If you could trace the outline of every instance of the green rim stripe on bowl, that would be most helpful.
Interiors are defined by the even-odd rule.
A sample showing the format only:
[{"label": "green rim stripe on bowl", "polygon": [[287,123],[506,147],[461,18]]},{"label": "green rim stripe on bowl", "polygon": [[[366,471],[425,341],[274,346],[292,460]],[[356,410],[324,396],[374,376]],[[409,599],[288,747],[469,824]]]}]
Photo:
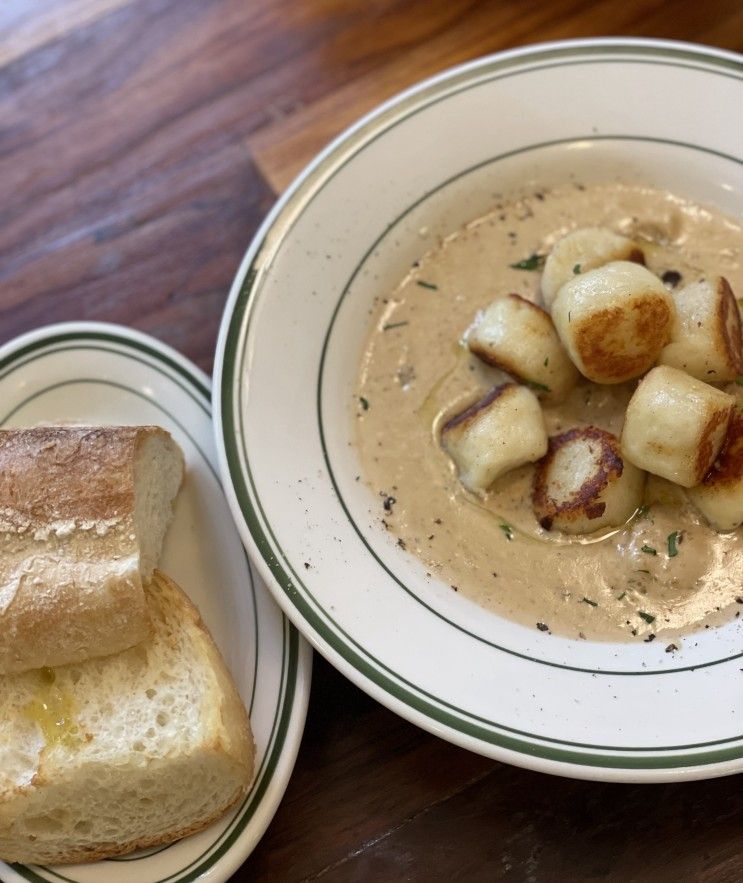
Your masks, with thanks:
[{"label": "green rim stripe on bowl", "polygon": [[[232,846],[255,813],[278,765],[293,709],[299,665],[299,638],[296,630],[282,613],[283,637],[279,699],[275,710],[267,749],[250,791],[237,811],[231,823],[210,846],[187,866],[157,883],[168,883],[195,880],[215,864]],[[141,342],[97,332],[82,332],[61,334],[31,343],[0,361],[0,379],[35,360],[53,354],[74,349],[98,350],[139,361],[167,377],[191,397],[207,416],[211,417],[209,389],[195,376],[174,360]],[[168,416],[188,437],[219,484],[219,478],[208,458],[185,427],[166,409],[134,388],[113,382],[96,379],[81,378],[49,386],[28,397],[0,421],[0,426],[22,405],[44,393],[64,385],[78,383],[100,383],[123,389],[145,400]],[[77,882],[50,868],[41,868],[49,877],[41,876],[27,866],[12,863],[11,868],[22,877],[34,883],[54,879],[69,883]],[[255,670],[257,670],[259,648],[257,606],[251,568],[246,555],[254,615]],[[91,345],[73,346],[75,340],[102,341],[117,346]],[[252,710],[256,680],[254,676],[249,709]],[[165,372],[161,363],[167,365],[177,376]],[[148,355],[153,361],[143,359],[137,353]],[[128,861],[146,860],[147,856]],[[138,352],[126,352],[128,347]]]},{"label": "green rim stripe on bowl", "polygon": [[[318,614],[308,599],[320,610],[314,598],[283,555],[281,561],[270,542],[261,521],[265,519],[256,493],[255,508],[245,478],[254,487],[246,450],[237,450],[236,422],[243,416],[236,391],[245,352],[247,331],[260,286],[260,282],[275,253],[280,236],[291,228],[313,195],[333,177],[347,160],[403,117],[422,110],[429,95],[434,100],[496,77],[495,71],[517,67],[504,77],[535,70],[534,63],[550,58],[565,58],[560,65],[589,63],[569,56],[593,55],[593,63],[622,62],[660,63],[675,67],[691,67],[710,73],[740,79],[743,65],[735,60],[715,57],[688,49],[627,46],[567,47],[494,61],[481,66],[479,80],[469,67],[443,83],[436,82],[392,102],[343,137],[307,171],[287,193],[271,217],[272,245],[264,251],[266,233],[250,247],[247,267],[234,304],[225,334],[221,399],[223,421],[222,434],[227,464],[240,508],[259,551],[287,598],[321,639],[373,684],[413,710],[458,732],[515,751],[548,759],[603,767],[668,768],[716,763],[743,757],[743,746],[694,754],[636,757],[586,754],[532,744],[490,732],[460,710],[458,717],[440,706],[447,703],[431,704],[419,688],[406,689],[355,651],[352,640],[334,623],[331,627]],[[681,60],[698,62],[694,65],[681,64]],[[678,750],[653,748],[633,750]],[[259,271],[258,256],[264,262]],[[674,60],[658,60],[659,55]]]}]

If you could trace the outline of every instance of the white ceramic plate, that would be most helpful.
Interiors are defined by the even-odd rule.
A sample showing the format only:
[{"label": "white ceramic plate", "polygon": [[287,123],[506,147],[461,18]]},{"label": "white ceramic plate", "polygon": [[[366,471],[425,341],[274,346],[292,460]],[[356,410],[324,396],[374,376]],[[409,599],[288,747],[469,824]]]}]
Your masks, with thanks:
[{"label": "white ceramic plate", "polygon": [[740,621],[695,635],[678,654],[665,654],[663,642],[635,645],[570,641],[525,628],[481,610],[443,585],[430,586],[421,564],[400,549],[369,512],[380,503],[356,477],[360,470],[351,442],[357,365],[373,297],[390,289],[430,244],[491,208],[495,194],[532,182],[551,186],[576,176],[585,182],[615,178],[665,187],[739,215],[743,201],[743,63],[740,57],[686,44],[603,39],[537,46],[484,59],[442,74],[390,101],[339,138],[292,185],[255,238],[237,275],[225,313],[217,357],[215,415],[225,487],[243,535],[282,607],[314,645],[349,678],[399,714],[455,743],[508,762],[563,775],[610,780],[655,781],[716,776],[743,770],[743,638]]},{"label": "white ceramic plate", "polygon": [[65,881],[73,883],[179,883],[200,879],[215,883],[228,879],[255,846],[277,809],[292,770],[303,729],[311,676],[311,651],[278,608],[258,576],[252,572],[223,496],[216,470],[208,377],[191,363],[155,339],[118,326],[94,323],[69,323],[48,327],[24,336],[0,348],[0,426],[34,425],[40,422],[80,422],[160,425],[169,430],[185,452],[187,475],[166,540],[162,566],[197,604],[227,663],[249,710],[257,748],[256,777],[252,789],[238,809],[206,830],[170,846],[113,860],[86,865],[47,867],[0,864],[0,878],[6,881]]}]

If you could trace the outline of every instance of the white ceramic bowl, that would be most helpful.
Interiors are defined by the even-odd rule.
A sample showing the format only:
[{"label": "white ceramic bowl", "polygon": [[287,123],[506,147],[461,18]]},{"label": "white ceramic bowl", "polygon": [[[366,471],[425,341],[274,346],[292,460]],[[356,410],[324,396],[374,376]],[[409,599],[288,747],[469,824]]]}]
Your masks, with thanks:
[{"label": "white ceramic bowl", "polygon": [[603,40],[544,45],[498,55],[448,71],[389,102],[340,137],[290,187],[255,238],[240,268],[227,306],[217,355],[215,415],[224,484],[242,535],[280,604],[309,640],[348,677],[393,710],[446,739],[504,761],[563,775],[625,781],[688,779],[727,774],[743,769],[741,621],[704,631],[671,656],[660,642],[639,645],[579,642],[542,634],[484,611],[441,585],[429,585],[419,562],[398,548],[368,511],[379,503],[356,477],[360,470],[351,442],[357,364],[373,296],[390,289],[436,236],[447,234],[491,208],[493,195],[529,181],[550,186],[577,174],[584,183],[613,177],[650,183],[739,214],[743,200],[743,64],[738,56],[689,45],[653,41]]}]

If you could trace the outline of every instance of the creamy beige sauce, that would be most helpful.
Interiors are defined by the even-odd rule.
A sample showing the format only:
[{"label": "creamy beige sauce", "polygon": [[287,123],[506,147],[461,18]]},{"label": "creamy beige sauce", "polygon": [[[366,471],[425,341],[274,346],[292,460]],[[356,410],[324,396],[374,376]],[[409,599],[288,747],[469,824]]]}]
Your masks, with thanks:
[{"label": "creamy beige sauce", "polygon": [[[660,276],[669,269],[682,273],[681,285],[711,273],[725,275],[738,296],[743,296],[743,227],[728,217],[657,190],[614,184],[584,188],[578,184],[560,190],[538,192],[497,207],[424,254],[392,294],[380,296],[360,365],[358,383],[357,442],[365,478],[379,499],[379,517],[407,550],[424,562],[432,578],[441,579],[462,595],[499,614],[531,626],[578,638],[648,640],[658,633],[669,643],[679,634],[720,622],[743,611],[737,600],[743,593],[743,530],[718,536],[689,506],[681,489],[650,475],[645,499],[650,508],[618,530],[577,538],[542,530],[532,514],[530,497],[533,466],[523,467],[499,479],[483,500],[465,491],[439,442],[440,424],[507,377],[471,356],[462,341],[477,312],[497,296],[514,291],[539,303],[539,273],[509,268],[534,253],[546,254],[557,239],[578,226],[606,226],[642,242],[649,268]],[[550,435],[574,426],[593,424],[618,434],[634,383],[609,388],[582,381],[564,404],[544,409]],[[669,556],[668,535],[682,530],[677,556]],[[724,387],[743,401],[743,387]]]}]

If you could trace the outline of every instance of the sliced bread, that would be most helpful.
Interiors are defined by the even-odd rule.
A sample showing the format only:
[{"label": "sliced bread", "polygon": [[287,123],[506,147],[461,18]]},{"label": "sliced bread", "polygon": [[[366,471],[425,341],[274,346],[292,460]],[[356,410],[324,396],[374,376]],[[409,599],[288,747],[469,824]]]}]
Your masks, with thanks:
[{"label": "sliced bread", "polygon": [[47,864],[91,861],[172,841],[204,828],[245,795],[253,776],[254,748],[247,714],[225,664],[192,603],[175,583],[156,570],[147,592],[154,630],[149,640],[118,654],[58,668],[0,677],[0,860]]},{"label": "sliced bread", "polygon": [[0,430],[0,674],[77,662],[129,648],[149,635],[150,621],[143,590],[157,562],[183,475],[183,455],[169,434],[159,427],[52,427]]}]

